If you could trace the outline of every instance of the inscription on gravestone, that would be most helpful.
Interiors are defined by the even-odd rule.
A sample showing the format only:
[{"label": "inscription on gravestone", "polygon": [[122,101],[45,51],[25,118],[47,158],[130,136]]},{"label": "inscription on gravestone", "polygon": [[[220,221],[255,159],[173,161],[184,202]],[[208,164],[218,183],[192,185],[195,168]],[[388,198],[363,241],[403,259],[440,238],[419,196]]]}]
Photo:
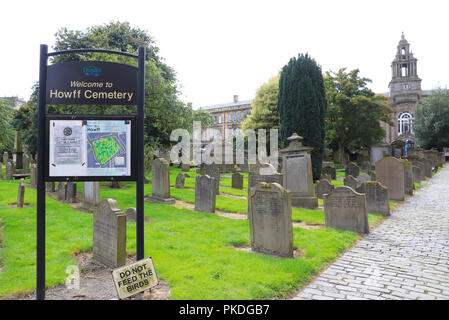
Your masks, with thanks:
[{"label": "inscription on gravestone", "polygon": [[202,176],[197,176],[195,186],[195,211],[204,212],[215,213],[216,195],[216,189],[214,188],[215,184],[215,178],[206,175]]}]

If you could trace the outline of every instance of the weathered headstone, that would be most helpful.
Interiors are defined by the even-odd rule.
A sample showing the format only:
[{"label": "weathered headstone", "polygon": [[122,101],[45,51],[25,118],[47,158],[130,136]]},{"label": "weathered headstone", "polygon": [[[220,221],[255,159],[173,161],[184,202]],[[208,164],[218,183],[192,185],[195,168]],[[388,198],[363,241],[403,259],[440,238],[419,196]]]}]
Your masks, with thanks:
[{"label": "weathered headstone", "polygon": [[21,140],[20,131],[17,129],[15,133],[14,149],[13,154],[13,161],[14,161],[16,165],[16,169],[22,169],[23,167],[23,156],[22,145]]},{"label": "weathered headstone", "polygon": [[37,184],[37,166],[36,164],[32,164],[30,170],[30,183],[31,187],[36,188]]},{"label": "weathered headstone", "polygon": [[[418,168],[420,170],[418,171],[414,169],[414,176],[415,180],[415,181],[420,182],[425,180],[425,165],[423,161],[421,160],[412,160],[412,164],[413,166]],[[416,174],[418,174],[419,172],[419,175],[415,175]]]},{"label": "weathered headstone", "polygon": [[238,172],[236,172],[232,174],[232,188],[241,189],[243,189],[243,175]]},{"label": "weathered headstone", "polygon": [[357,176],[357,179],[359,183],[359,185],[365,182],[368,182],[372,180],[370,175],[369,175],[365,173],[361,174],[358,178]]},{"label": "weathered headstone", "polygon": [[323,199],[323,195],[326,194],[333,192],[334,188],[335,188],[333,184],[331,183],[326,179],[321,179],[323,180],[319,180],[316,184],[315,191],[316,189],[316,194],[318,198]]},{"label": "weathered headstone", "polygon": [[422,162],[424,163],[425,169],[425,177],[430,178],[432,177],[432,161],[428,159],[423,159]]},{"label": "weathered headstone", "polygon": [[5,179],[8,180],[12,180],[13,178],[14,171],[13,169],[13,165],[12,163],[8,161],[6,164],[6,174]]},{"label": "weathered headstone", "polygon": [[93,231],[93,250],[94,258],[104,264],[111,268],[115,268],[124,265],[126,261],[126,216],[118,206],[117,201],[113,199],[108,198],[102,200],[94,216]]},{"label": "weathered headstone", "polygon": [[201,175],[207,175],[214,178],[215,188],[216,194],[219,194],[220,173],[220,165],[216,164],[208,164],[204,163],[202,167],[203,169]]},{"label": "weathered headstone", "polygon": [[376,181],[372,181],[368,182],[364,182],[356,191],[362,194],[365,194],[366,202],[366,208],[367,212],[372,213],[382,214],[384,216],[389,216],[390,214],[389,199],[388,188],[385,187],[380,183]]},{"label": "weathered headstone", "polygon": [[421,176],[422,176],[421,171],[421,169],[417,166],[413,165],[412,168],[413,172],[413,176],[414,182],[416,182],[420,183],[422,181]]},{"label": "weathered headstone", "polygon": [[404,174],[405,180],[405,194],[412,195],[413,195],[413,190],[415,189],[414,182],[413,171],[411,162],[410,162],[406,160],[400,160],[403,162],[404,166],[405,176]]},{"label": "weathered headstone", "polygon": [[346,186],[350,187],[355,190],[357,188],[360,186],[360,183],[357,178],[355,178],[351,175],[347,175],[344,179],[344,186]]},{"label": "weathered headstone", "polygon": [[84,182],[83,185],[83,199],[82,208],[83,208],[90,211],[95,211],[100,202],[100,184],[97,180],[97,182],[90,181],[92,182]]},{"label": "weathered headstone", "polygon": [[313,182],[311,158],[310,152],[314,149],[312,148],[303,146],[301,142],[302,138],[295,133],[287,139],[290,145],[286,148],[280,150],[283,158],[284,177],[283,178],[283,187],[291,192],[291,205],[294,207],[299,207],[313,209],[318,207],[318,198],[316,197]]},{"label": "weathered headstone", "polygon": [[169,168],[169,164],[164,158],[158,158],[153,161],[152,166],[152,195],[147,197],[147,200],[151,202],[167,204],[172,204],[176,202],[176,200],[170,196],[170,183]]},{"label": "weathered headstone", "polygon": [[58,201],[64,202],[66,199],[66,183],[64,182],[59,182],[57,192],[57,197]]},{"label": "weathered headstone", "polygon": [[21,178],[20,181],[18,189],[17,206],[18,207],[23,207],[24,203],[25,187],[25,185],[24,178]]},{"label": "weathered headstone", "polygon": [[9,162],[9,155],[7,151],[4,151],[3,156],[3,163],[6,167],[6,163]]},{"label": "weathered headstone", "polygon": [[369,161],[363,161],[361,164],[360,168],[362,172],[366,172],[367,173],[371,171],[371,165]]},{"label": "weathered headstone", "polygon": [[358,193],[349,187],[344,186],[336,188],[331,194],[324,195],[325,226],[333,228],[347,230],[362,234],[368,234],[369,232],[368,216],[367,215],[365,195]]},{"label": "weathered headstone", "polygon": [[66,202],[69,203],[76,203],[77,201],[76,196],[77,198],[77,184],[74,182],[67,182],[66,185]]},{"label": "weathered headstone", "polygon": [[136,208],[127,208],[126,213],[125,211],[126,217],[126,221],[129,222],[136,222]]},{"label": "weathered headstone", "polygon": [[405,171],[404,164],[401,160],[391,157],[386,157],[376,162],[376,180],[384,186],[388,188],[389,192],[390,200],[396,200],[403,201],[405,193]]},{"label": "weathered headstone", "polygon": [[323,179],[330,181],[332,181],[332,179],[331,175],[327,174],[321,174],[321,176],[320,180],[325,180]]},{"label": "weathered headstone", "polygon": [[216,195],[216,190],[214,187],[216,183],[215,178],[207,175],[196,176],[195,191],[195,211],[204,212],[215,213]]},{"label": "weathered headstone", "polygon": [[46,182],[46,192],[56,192],[55,182]]},{"label": "weathered headstone", "polygon": [[352,177],[357,178],[359,175],[360,168],[355,164],[351,162],[347,164],[345,171],[345,176],[351,175]]},{"label": "weathered headstone", "polygon": [[332,180],[336,180],[336,170],[334,166],[326,165],[324,166],[323,166],[321,174],[322,174],[322,177],[327,174],[328,176],[329,174]]},{"label": "weathered headstone", "polygon": [[250,189],[249,197],[250,207],[248,218],[250,223],[251,249],[254,251],[282,257],[293,257],[293,242],[292,221],[291,192],[283,188],[280,184],[274,183],[270,184],[264,183],[259,183]]},{"label": "weathered headstone", "polygon": [[28,173],[29,171],[30,160],[30,156],[27,154],[23,154],[23,173]]},{"label": "weathered headstone", "polygon": [[184,174],[181,173],[177,175],[175,184],[175,188],[180,188],[180,189],[184,188],[185,181],[185,177],[186,178]]}]

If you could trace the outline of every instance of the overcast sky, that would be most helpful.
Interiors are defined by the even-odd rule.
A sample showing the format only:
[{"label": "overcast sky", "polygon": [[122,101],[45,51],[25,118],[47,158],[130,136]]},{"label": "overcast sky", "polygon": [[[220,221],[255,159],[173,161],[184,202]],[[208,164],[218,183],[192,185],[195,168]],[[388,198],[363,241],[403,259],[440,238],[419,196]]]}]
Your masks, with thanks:
[{"label": "overcast sky", "polygon": [[391,74],[391,66],[402,31],[411,45],[411,49],[418,60],[418,75],[422,80],[422,89],[445,88],[449,86],[448,39],[449,23],[448,12],[449,4],[448,0],[406,1],[354,1],[336,0],[322,1],[245,0],[199,1],[194,0],[138,1],[130,0],[82,1],[22,1],[0,1],[0,42],[0,96],[16,95],[28,100],[33,82],[38,80],[39,48],[40,43],[48,44],[51,52],[55,32],[62,27],[77,30],[84,30],[90,26],[105,24],[113,20],[127,21],[132,25],[148,31],[160,49],[160,54],[176,72],[183,102],[192,102],[195,108],[232,101],[234,95],[238,95],[240,100],[249,100],[253,98],[258,87],[280,71],[292,56],[308,52],[321,66],[323,71],[331,70],[335,71],[342,67],[350,69],[359,68],[362,76],[372,79],[370,88],[376,92],[387,92]]}]

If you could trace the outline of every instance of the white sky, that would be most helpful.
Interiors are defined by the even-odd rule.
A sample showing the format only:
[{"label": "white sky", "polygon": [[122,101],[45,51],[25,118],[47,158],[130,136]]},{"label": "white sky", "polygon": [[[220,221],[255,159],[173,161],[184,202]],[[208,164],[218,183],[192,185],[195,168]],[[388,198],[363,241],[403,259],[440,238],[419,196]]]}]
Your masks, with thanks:
[{"label": "white sky", "polygon": [[449,21],[448,14],[449,0],[407,1],[385,0],[369,1],[330,0],[326,1],[246,0],[206,1],[193,0],[99,1],[44,1],[0,1],[0,96],[16,95],[28,100],[33,82],[38,80],[39,44],[47,43],[51,52],[55,33],[61,26],[74,30],[84,30],[89,26],[105,24],[112,20],[127,21],[132,25],[148,31],[160,49],[160,54],[177,73],[178,83],[182,93],[181,101],[193,103],[194,109],[202,106],[231,102],[234,94],[239,95],[239,100],[248,100],[253,98],[258,87],[281,69],[291,57],[307,52],[321,65],[323,71],[331,70],[336,71],[342,66],[349,69],[359,68],[362,76],[372,79],[371,89],[377,92],[387,92],[391,74],[390,66],[403,30],[418,63],[418,75],[422,80],[422,88],[449,87],[448,41]]}]

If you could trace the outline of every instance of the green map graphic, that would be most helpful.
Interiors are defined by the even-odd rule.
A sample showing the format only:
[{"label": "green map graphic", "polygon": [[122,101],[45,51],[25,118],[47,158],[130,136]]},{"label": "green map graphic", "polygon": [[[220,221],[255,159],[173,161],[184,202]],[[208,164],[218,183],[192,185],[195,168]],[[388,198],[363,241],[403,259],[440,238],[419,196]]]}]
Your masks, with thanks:
[{"label": "green map graphic", "polygon": [[111,137],[107,137],[107,138],[94,141],[94,149],[95,155],[99,163],[102,165],[106,163],[110,160],[116,155],[120,148],[120,147],[115,140]]}]

